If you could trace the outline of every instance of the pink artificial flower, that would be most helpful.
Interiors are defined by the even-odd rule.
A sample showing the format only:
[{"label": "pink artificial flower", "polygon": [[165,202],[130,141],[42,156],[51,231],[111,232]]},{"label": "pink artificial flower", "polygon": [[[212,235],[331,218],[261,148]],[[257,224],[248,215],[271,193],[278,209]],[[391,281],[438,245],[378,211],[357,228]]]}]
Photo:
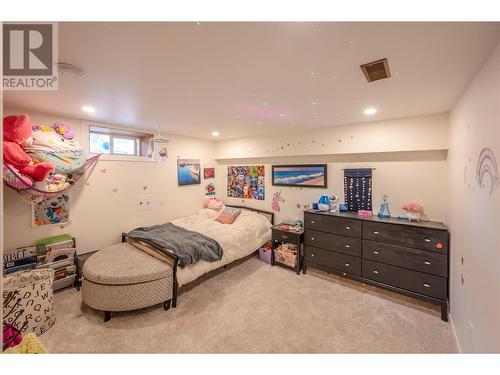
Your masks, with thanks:
[{"label": "pink artificial flower", "polygon": [[423,208],[420,204],[416,203],[408,203],[404,205],[403,204],[402,208],[407,211],[412,212],[418,212],[422,213],[423,212]]}]

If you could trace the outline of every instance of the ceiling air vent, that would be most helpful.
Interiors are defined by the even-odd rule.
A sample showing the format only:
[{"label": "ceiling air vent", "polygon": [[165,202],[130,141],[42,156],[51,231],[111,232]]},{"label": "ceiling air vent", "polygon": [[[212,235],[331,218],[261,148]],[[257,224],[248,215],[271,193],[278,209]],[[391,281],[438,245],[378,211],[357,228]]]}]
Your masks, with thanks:
[{"label": "ceiling air vent", "polygon": [[378,80],[388,78],[391,76],[388,64],[387,58],[386,58],[364,64],[360,66],[368,82],[372,82]]}]

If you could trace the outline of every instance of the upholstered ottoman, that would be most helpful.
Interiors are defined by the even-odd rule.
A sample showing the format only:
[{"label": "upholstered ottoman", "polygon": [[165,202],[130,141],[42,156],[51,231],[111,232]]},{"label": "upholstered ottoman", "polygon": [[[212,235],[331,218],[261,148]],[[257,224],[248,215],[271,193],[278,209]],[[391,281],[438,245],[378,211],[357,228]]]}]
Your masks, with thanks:
[{"label": "upholstered ottoman", "polygon": [[84,264],[82,272],[83,276],[82,295],[84,303],[93,309],[105,311],[105,321],[109,320],[112,312],[126,311],[144,308],[162,303],[165,310],[169,309],[173,297],[174,283],[174,276],[172,267],[168,264],[157,259],[137,249],[128,243],[124,242],[107,247],[90,256]]}]

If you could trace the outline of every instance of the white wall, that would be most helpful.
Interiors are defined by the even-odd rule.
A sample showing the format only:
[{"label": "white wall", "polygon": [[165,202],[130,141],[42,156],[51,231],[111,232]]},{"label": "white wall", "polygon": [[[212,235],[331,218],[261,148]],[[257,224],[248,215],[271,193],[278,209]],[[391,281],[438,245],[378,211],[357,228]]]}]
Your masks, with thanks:
[{"label": "white wall", "polygon": [[278,133],[262,136],[225,140],[217,142],[215,159],[253,158],[264,157],[276,157],[302,155],[322,155],[368,153],[440,150],[448,149],[448,114],[443,114],[373,122],[326,127],[292,132],[288,132],[285,125]]},{"label": "white wall", "polygon": [[500,185],[491,195],[489,191],[491,180],[486,176],[484,183],[485,187],[481,187],[475,178],[476,167],[480,151],[487,146],[496,154],[496,160],[500,165],[500,44],[451,111],[450,120],[450,146],[449,159],[450,205],[448,221],[451,233],[451,312],[454,328],[463,352],[500,352]]},{"label": "white wall", "polygon": [[[388,154],[361,154],[341,156],[299,157],[294,157],[228,160],[220,161],[217,170],[217,189],[219,194],[226,202],[239,205],[246,205],[271,211],[271,205],[274,192],[281,191],[281,195],[285,200],[276,216],[277,221],[294,221],[298,219],[303,220],[303,205],[318,201],[320,195],[331,194],[339,196],[344,203],[343,184],[343,169],[368,167],[375,168],[373,172],[373,210],[376,214],[379,210],[382,194],[389,195],[391,215],[396,216],[404,213],[401,207],[404,203],[412,201],[420,202],[424,207],[427,219],[443,221],[445,217],[447,202],[447,170],[446,151],[431,151]],[[302,163],[324,163],[328,164],[328,189],[287,187],[272,186],[271,164]],[[246,200],[226,197],[226,181],[227,165],[254,165],[264,163],[266,176],[266,196],[264,201]]]},{"label": "white wall", "polygon": [[[80,180],[70,191],[71,223],[63,227],[55,226],[31,228],[30,205],[9,188],[4,188],[4,249],[8,250],[17,247],[27,245],[42,237],[62,233],[69,233],[77,237],[78,252],[87,252],[119,241],[122,232],[131,230],[135,227],[162,223],[174,218],[191,214],[201,208],[204,191],[204,184],[192,186],[177,187],[177,158],[194,158],[201,159],[202,164],[213,166],[214,142],[199,139],[163,134],[161,135],[170,140],[168,161],[164,163],[108,161],[99,161],[87,181]],[[31,116],[32,122],[40,124],[51,124],[57,120],[67,121],[77,132],[77,137],[81,141],[82,126],[86,121],[25,112]],[[152,195],[154,208],[149,211],[136,211],[137,196]],[[3,114],[23,113],[23,110],[5,109]],[[112,192],[117,187],[117,193]],[[142,186],[147,186],[145,191]]]},{"label": "white wall", "polygon": [[[226,174],[228,165],[264,164],[266,168],[266,201],[260,201],[223,198],[234,204],[241,204],[271,210],[273,193],[281,190],[285,201],[280,212],[277,216],[277,221],[303,219],[303,204],[317,202],[320,196],[326,194],[339,195],[343,203],[343,168],[369,167],[376,168],[373,172],[373,209],[376,214],[379,209],[382,194],[389,195],[391,214],[396,216],[404,213],[401,207],[404,203],[416,201],[424,206],[426,217],[431,220],[444,221],[447,205],[447,174],[448,116],[445,114],[315,129],[306,132],[284,133],[278,136],[252,137],[216,142],[217,174],[217,191],[224,198],[226,194]],[[272,186],[271,164],[328,163],[328,189],[306,188],[286,188]],[[251,158],[247,155],[256,155]]]}]

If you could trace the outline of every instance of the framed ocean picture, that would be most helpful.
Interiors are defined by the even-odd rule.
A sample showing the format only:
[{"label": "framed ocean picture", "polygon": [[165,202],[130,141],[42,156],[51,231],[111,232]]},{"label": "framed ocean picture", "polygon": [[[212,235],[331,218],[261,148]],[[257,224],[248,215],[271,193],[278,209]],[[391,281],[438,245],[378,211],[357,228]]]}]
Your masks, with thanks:
[{"label": "framed ocean picture", "polygon": [[311,164],[307,165],[272,165],[272,185],[277,186],[300,187],[327,188],[327,164]]},{"label": "framed ocean picture", "polygon": [[200,175],[201,171],[200,164],[200,159],[177,159],[178,186],[201,184],[201,180]]}]

